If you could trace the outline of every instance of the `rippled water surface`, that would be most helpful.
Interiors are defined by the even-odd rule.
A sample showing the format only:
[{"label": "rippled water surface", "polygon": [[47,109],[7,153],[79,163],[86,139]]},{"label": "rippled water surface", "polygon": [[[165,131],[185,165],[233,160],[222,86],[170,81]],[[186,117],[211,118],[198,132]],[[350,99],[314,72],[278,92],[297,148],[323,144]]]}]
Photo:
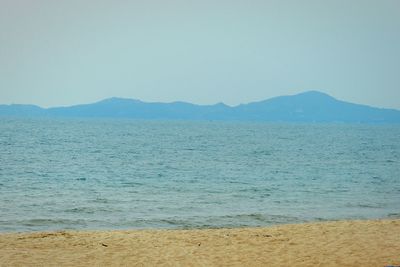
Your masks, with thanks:
[{"label": "rippled water surface", "polygon": [[280,223],[291,223],[320,220],[400,217],[400,126],[335,124],[325,125],[285,124],[263,124],[216,122],[193,122],[75,119],[18,119],[0,118],[0,231],[17,231],[71,229],[179,228],[261,226]]}]

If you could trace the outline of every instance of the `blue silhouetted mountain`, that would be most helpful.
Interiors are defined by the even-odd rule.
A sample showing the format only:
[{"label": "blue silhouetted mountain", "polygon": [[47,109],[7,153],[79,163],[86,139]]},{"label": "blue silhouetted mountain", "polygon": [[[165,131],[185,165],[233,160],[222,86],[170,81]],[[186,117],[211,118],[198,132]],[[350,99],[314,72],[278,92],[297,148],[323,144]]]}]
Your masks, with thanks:
[{"label": "blue silhouetted mountain", "polygon": [[241,105],[235,108],[235,117],[239,119],[258,121],[280,121],[303,122],[371,122],[375,123],[384,122],[400,122],[400,111],[392,109],[375,108],[364,105],[355,104],[338,100],[324,93],[316,91],[310,91],[291,96],[282,96],[269,99],[268,100]]},{"label": "blue silhouetted mountain", "polygon": [[185,119],[189,120],[214,119],[223,119],[222,115],[231,108],[223,104],[209,105],[201,106],[183,102],[163,103],[147,103],[139,100],[118,98],[110,98],[99,102],[91,104],[73,106],[69,107],[60,107],[48,109],[49,114],[53,116],[84,117],[115,117],[126,118],[149,119]]},{"label": "blue silhouetted mountain", "polygon": [[3,116],[46,116],[47,114],[46,109],[44,109],[38,106],[32,105],[16,104],[12,104],[10,105],[0,105],[0,115]]},{"label": "blue silhouetted mountain", "polygon": [[277,97],[262,101],[231,107],[221,103],[213,105],[197,105],[183,102],[163,103],[149,103],[134,99],[112,98],[107,99],[91,104],[78,105],[66,107],[58,107],[45,109],[31,105],[0,105],[0,115],[7,116],[29,116],[52,117],[104,117],[119,118],[185,120],[224,120],[247,121],[284,122],[350,122],[373,123],[400,123],[400,110],[377,108],[356,104],[338,100],[324,93],[315,90],[295,95]]}]

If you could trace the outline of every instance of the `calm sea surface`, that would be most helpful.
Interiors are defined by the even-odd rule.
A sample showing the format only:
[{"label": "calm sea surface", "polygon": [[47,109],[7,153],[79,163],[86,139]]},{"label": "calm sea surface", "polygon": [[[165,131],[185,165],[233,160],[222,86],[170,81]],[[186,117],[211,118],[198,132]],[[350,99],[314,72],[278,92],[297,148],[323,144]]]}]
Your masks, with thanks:
[{"label": "calm sea surface", "polygon": [[343,219],[390,218],[400,218],[400,126],[384,125],[318,124],[263,124],[220,122],[201,122],[74,119],[18,119],[0,118],[0,231],[17,231],[73,229],[182,228],[262,226],[274,224]]}]

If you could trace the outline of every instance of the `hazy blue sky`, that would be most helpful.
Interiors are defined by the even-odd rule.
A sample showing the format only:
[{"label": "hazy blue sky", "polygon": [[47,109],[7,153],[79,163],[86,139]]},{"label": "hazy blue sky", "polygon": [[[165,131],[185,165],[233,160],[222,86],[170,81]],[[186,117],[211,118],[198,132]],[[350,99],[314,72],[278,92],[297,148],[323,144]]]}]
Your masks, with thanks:
[{"label": "hazy blue sky", "polygon": [[31,103],[45,106],[66,105],[91,102],[113,96],[168,102],[178,100],[202,104],[221,102],[231,105],[265,99],[274,96],[310,90],[321,90],[343,100],[383,107],[400,108],[400,0],[369,0],[261,1],[240,0],[220,1],[205,0],[201,1],[175,0],[168,1],[78,0],[0,0],[0,103]]}]

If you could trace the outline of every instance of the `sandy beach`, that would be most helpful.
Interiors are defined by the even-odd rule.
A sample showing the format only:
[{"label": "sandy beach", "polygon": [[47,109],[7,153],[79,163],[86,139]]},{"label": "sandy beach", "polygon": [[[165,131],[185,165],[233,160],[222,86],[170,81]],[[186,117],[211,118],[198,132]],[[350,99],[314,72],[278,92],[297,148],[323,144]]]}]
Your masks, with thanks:
[{"label": "sandy beach", "polygon": [[0,234],[0,266],[165,266],[379,266],[400,265],[400,220],[370,220],[368,221],[345,221],[287,225],[262,228],[217,229],[195,230],[143,230],[121,231],[71,231]]}]

